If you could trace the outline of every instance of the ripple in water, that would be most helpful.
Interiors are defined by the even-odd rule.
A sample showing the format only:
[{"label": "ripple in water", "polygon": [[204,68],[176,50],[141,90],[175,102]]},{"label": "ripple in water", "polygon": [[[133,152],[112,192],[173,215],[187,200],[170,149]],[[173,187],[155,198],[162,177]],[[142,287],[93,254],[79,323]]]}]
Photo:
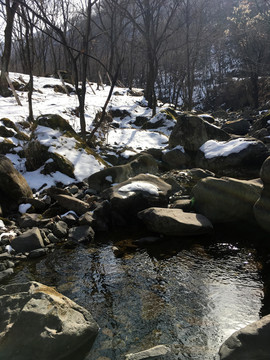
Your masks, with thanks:
[{"label": "ripple in water", "polygon": [[[115,256],[112,243],[91,248],[79,247],[74,250],[60,249],[38,261],[26,263],[13,278],[12,282],[27,280],[35,280],[51,286],[55,286],[57,290],[91,311],[101,329],[92,349],[86,360],[121,360],[127,353],[141,351],[161,343],[172,346],[172,352],[167,358],[171,360],[213,360],[222,342],[236,330],[259,318],[263,285],[259,274],[255,251],[248,248],[227,243],[211,244],[198,243],[185,246],[170,242],[166,243],[145,248],[126,247],[120,258]],[[175,250],[169,252],[168,248]]]}]

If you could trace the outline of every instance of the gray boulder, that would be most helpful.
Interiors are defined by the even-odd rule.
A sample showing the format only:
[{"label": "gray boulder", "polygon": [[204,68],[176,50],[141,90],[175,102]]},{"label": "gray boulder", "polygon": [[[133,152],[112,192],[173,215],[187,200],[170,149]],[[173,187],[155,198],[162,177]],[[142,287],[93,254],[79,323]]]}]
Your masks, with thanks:
[{"label": "gray boulder", "polygon": [[40,231],[37,227],[31,229],[26,231],[20,235],[16,237],[11,240],[11,245],[14,250],[18,253],[23,252],[28,252],[39,248],[43,248],[44,246],[43,238],[42,237]]},{"label": "gray boulder", "polygon": [[241,135],[246,135],[249,131],[250,127],[250,123],[248,120],[244,119],[237,119],[239,120],[228,121],[224,124],[222,125],[221,129],[230,134]]},{"label": "gray boulder", "polygon": [[269,340],[270,336],[270,314],[234,333],[224,342],[219,351],[220,360],[269,360],[270,348],[270,344]]},{"label": "gray boulder", "polygon": [[3,155],[0,155],[0,207],[2,207],[4,212],[11,210],[15,210],[23,197],[33,197],[32,191],[22,174],[16,170],[12,163],[8,158]]},{"label": "gray boulder", "polygon": [[94,239],[95,233],[91,226],[87,225],[83,225],[81,226],[73,227],[69,230],[68,239],[69,240],[81,243],[85,243],[90,242]]},{"label": "gray boulder", "polygon": [[163,161],[168,169],[181,169],[185,167],[186,167],[190,160],[190,158],[188,154],[184,151],[184,149],[179,146],[173,149],[167,151],[163,153],[162,157],[162,161]]},{"label": "gray boulder", "polygon": [[169,144],[170,148],[174,148],[178,145],[182,145],[185,150],[194,152],[198,150],[205,142],[211,139],[215,139],[220,141],[224,141],[229,140],[230,136],[225,132],[217,127],[209,123],[198,116],[184,114],[186,115],[179,115],[177,118],[177,123],[173,129],[169,139]]},{"label": "gray boulder", "polygon": [[216,174],[223,176],[227,176],[239,178],[254,178],[259,177],[260,169],[264,161],[269,155],[268,148],[260,141],[253,138],[237,138],[239,139],[234,139],[228,142],[219,142],[211,140],[203,144],[197,154],[196,161],[197,166],[212,171]]},{"label": "gray boulder", "polygon": [[141,155],[134,160],[124,165],[115,166],[100,171],[91,175],[88,179],[88,183],[90,188],[98,192],[110,187],[111,185],[116,183],[120,183],[126,180],[139,174],[144,173],[156,174],[158,171],[158,165],[155,159],[151,155],[145,154]]},{"label": "gray boulder", "polygon": [[154,175],[140,174],[108,189],[101,193],[102,198],[110,201],[112,211],[125,218],[129,218],[137,214],[137,212],[152,206],[158,206],[163,207],[167,206],[171,189],[171,185]]},{"label": "gray boulder", "polygon": [[89,351],[96,336],[99,328],[89,312],[52,288],[36,282],[30,282],[22,284],[16,284],[0,287],[0,302],[1,306],[0,323],[0,359],[25,360],[46,360],[50,359],[59,360],[69,360],[74,359],[79,360],[83,360],[86,354],[85,351]]},{"label": "gray boulder", "polygon": [[260,179],[250,180],[240,180],[232,178],[218,178],[208,177],[201,180],[197,183],[192,190],[192,193],[194,197],[194,206],[196,211],[204,215],[213,223],[218,223],[233,222],[241,220],[251,221],[256,222],[253,213],[253,206],[260,196],[262,189],[262,183]]},{"label": "gray boulder", "polygon": [[253,209],[256,220],[259,225],[265,230],[269,232],[270,232],[270,157],[268,157],[263,164],[260,173],[261,179],[263,182],[264,187],[261,193],[260,197],[255,204]]},{"label": "gray boulder", "polygon": [[187,236],[204,234],[209,233],[214,229],[211,223],[205,216],[199,214],[189,213],[185,213],[182,209],[164,208],[157,208],[153,207],[142,211],[138,213],[138,217],[144,222],[149,230],[165,235],[170,236]]}]

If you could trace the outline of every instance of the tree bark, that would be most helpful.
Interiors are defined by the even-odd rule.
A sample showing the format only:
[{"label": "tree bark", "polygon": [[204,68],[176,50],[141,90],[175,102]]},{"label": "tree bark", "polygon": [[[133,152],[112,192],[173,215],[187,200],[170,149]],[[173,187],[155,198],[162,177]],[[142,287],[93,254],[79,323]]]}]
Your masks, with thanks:
[{"label": "tree bark", "polygon": [[6,78],[5,74],[9,72],[9,65],[11,52],[12,42],[12,33],[14,18],[16,12],[18,7],[18,3],[15,1],[11,2],[10,0],[6,0],[6,18],[5,37],[4,35],[5,40],[3,54],[1,60],[1,64],[0,87],[0,95],[5,96],[10,96],[12,92],[10,92]]}]

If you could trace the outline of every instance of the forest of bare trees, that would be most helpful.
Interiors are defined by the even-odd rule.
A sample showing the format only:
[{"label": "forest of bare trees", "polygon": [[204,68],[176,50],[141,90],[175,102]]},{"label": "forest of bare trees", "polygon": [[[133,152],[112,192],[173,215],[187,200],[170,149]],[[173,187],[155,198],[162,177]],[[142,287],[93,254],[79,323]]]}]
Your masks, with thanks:
[{"label": "forest of bare trees", "polygon": [[[1,68],[0,91],[3,96],[8,96],[5,74],[9,71],[22,72],[31,75],[56,75],[59,70],[64,70],[72,75],[72,80],[78,94],[79,106],[83,113],[85,89],[87,80],[99,82],[101,78],[108,83],[117,75],[118,80],[128,88],[138,87],[144,88],[146,100],[154,115],[157,99],[189,110],[201,103],[208,109],[222,106],[259,108],[269,91],[268,79],[270,60],[270,1],[266,0],[81,0],[0,0],[1,28]],[[84,119],[82,115],[81,119],[82,127]]]}]

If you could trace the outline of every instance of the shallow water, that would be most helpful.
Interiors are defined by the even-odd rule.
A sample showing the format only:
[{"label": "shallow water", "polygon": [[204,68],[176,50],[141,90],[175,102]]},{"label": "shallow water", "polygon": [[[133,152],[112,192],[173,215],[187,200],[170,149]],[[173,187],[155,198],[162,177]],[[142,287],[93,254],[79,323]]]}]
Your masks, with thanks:
[{"label": "shallow water", "polygon": [[[11,282],[20,282],[24,280],[35,280],[51,286],[55,286],[57,290],[91,311],[101,329],[87,360],[122,360],[127,353],[140,351],[159,344],[166,344],[172,346],[172,352],[166,359],[174,360],[178,359],[207,360],[214,359],[222,342],[236,330],[258,319],[261,306],[263,286],[259,271],[260,266],[256,252],[252,247],[222,237],[218,243],[203,239],[175,240],[165,241],[159,244],[137,247],[125,236],[118,235],[119,242],[115,244],[115,235],[111,234],[105,245],[101,243],[86,247],[80,246],[73,250],[59,248],[44,258],[21,265]],[[118,245],[120,253],[115,254],[113,245]]]}]

